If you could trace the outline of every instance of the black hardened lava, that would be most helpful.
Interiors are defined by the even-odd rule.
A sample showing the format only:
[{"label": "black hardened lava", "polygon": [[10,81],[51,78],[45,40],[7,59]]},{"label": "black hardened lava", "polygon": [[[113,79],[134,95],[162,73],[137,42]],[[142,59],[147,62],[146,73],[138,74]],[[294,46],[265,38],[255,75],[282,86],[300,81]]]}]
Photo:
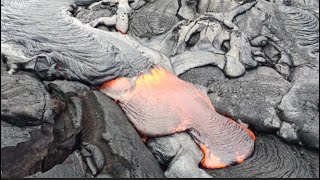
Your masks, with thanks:
[{"label": "black hardened lava", "polygon": [[267,178],[265,177],[274,178],[306,178],[319,177],[319,160],[316,155],[316,152],[303,149],[299,149],[298,147],[287,144],[274,135],[269,135],[263,134],[261,135],[257,135],[257,139],[255,145],[255,151],[251,157],[241,164],[224,169],[206,170],[209,174],[215,178],[217,177],[236,178]]}]

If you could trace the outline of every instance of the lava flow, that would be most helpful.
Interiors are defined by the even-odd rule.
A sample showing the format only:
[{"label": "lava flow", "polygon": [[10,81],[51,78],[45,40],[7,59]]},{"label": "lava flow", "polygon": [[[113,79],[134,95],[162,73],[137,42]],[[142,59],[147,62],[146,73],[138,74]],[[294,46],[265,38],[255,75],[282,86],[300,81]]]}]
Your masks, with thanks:
[{"label": "lava flow", "polygon": [[195,86],[178,78],[162,67],[152,67],[150,71],[133,78],[120,78],[107,82],[100,87],[100,91],[117,101],[137,130],[146,137],[158,137],[184,131],[188,131],[205,155],[200,163],[206,168],[214,169],[217,168],[223,168],[235,164],[241,163],[253,153],[255,137],[251,131],[232,120],[217,113],[211,103],[209,98],[205,95]]}]

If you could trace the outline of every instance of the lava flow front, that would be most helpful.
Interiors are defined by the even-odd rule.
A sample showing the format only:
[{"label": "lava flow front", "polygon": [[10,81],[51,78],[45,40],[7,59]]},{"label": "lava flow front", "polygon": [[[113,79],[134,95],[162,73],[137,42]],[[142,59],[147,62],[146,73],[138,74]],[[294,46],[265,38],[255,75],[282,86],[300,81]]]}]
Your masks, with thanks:
[{"label": "lava flow front", "polygon": [[117,101],[137,130],[142,134],[148,137],[158,137],[184,131],[188,131],[205,155],[201,162],[204,167],[213,169],[216,168],[222,168],[242,162],[252,154],[254,147],[255,136],[251,131],[232,120],[217,113],[211,103],[209,98],[204,94],[195,86],[178,78],[162,67],[153,67],[146,73],[133,78],[120,78],[107,82],[100,87],[100,91]]}]

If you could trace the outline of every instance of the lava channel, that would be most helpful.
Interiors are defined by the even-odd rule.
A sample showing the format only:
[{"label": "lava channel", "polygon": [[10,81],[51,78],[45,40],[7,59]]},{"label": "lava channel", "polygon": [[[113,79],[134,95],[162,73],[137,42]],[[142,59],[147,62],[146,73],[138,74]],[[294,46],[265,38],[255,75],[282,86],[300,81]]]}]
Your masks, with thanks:
[{"label": "lava channel", "polygon": [[201,162],[202,166],[209,169],[224,168],[234,164],[240,164],[253,153],[255,136],[251,131],[232,120],[217,113],[214,108],[210,100],[202,91],[192,84],[184,81],[180,79],[162,67],[152,67],[148,72],[132,78],[121,77],[105,83],[99,88],[101,92],[114,99],[121,107],[127,116],[139,133],[147,137],[158,137],[184,131],[188,131],[203,152],[204,156]]}]

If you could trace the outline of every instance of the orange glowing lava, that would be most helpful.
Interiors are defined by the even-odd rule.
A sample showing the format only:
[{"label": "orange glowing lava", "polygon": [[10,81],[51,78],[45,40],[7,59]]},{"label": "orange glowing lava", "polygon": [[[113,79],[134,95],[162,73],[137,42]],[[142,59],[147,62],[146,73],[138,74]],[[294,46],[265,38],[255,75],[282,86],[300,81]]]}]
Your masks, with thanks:
[{"label": "orange glowing lava", "polygon": [[232,120],[217,113],[209,98],[204,94],[195,86],[178,78],[162,67],[153,67],[148,72],[133,78],[120,78],[107,82],[100,87],[100,91],[117,101],[131,122],[140,134],[147,137],[156,137],[173,134],[177,132],[188,131],[204,153],[204,157],[201,162],[204,167],[212,169],[217,168],[223,168],[236,163],[241,163],[253,153],[255,136],[250,130]]},{"label": "orange glowing lava", "polygon": [[213,154],[208,151],[211,151],[204,146],[205,145],[199,144],[200,149],[201,149],[204,154],[204,156],[202,160],[201,161],[202,166],[209,169],[218,169],[227,167],[227,165],[221,162],[220,158],[219,158]]}]

